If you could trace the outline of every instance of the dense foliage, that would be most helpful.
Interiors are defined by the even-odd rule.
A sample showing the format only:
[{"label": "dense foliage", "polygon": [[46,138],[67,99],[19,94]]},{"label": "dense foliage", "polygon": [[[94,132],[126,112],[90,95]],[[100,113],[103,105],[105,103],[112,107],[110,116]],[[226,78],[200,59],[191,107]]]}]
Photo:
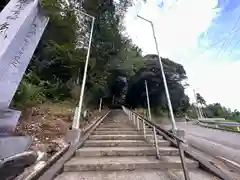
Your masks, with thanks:
[{"label": "dense foliage", "polygon": [[[133,107],[142,106],[146,106],[146,95],[145,86],[144,82],[147,81],[149,92],[150,101],[151,107],[156,114],[159,109],[167,110],[167,104],[161,71],[159,64],[158,55],[145,55],[145,62],[143,67],[138,71],[133,80],[130,86],[127,96],[127,103]],[[186,74],[184,69],[182,65],[176,63],[168,59],[162,58],[163,65],[171,98],[173,109],[174,111],[179,113],[181,112],[185,112],[189,106],[189,98],[185,95],[183,82],[186,78]]]},{"label": "dense foliage", "polygon": [[[155,112],[167,110],[167,106],[159,63],[157,56],[153,54],[143,57],[141,49],[132,43],[131,39],[124,34],[123,19],[128,7],[132,5],[132,0],[120,0],[116,2],[112,0],[88,0],[81,4],[80,1],[71,0],[69,6],[66,1],[56,0],[43,0],[41,3],[50,17],[50,21],[36,50],[23,80],[15,96],[14,103],[19,106],[25,106],[34,103],[40,103],[49,100],[55,100],[59,101],[69,99],[78,100],[86,57],[87,49],[91,26],[91,18],[82,15],[78,10],[83,11],[95,17],[94,29],[93,34],[84,100],[84,107],[96,106],[100,98],[104,96],[104,104],[110,104],[114,96],[115,103],[124,103],[131,107],[145,107],[146,95],[143,81],[147,80],[151,102],[151,106]],[[162,59],[172,101],[174,111],[180,113],[185,112],[189,106],[189,98],[185,95],[183,82],[187,77],[183,66],[168,59]]]},{"label": "dense foliage", "polygon": [[[230,120],[236,121],[240,121],[240,112],[236,109],[233,111],[229,108],[224,107],[224,106],[219,103],[207,104],[206,100],[198,93],[196,93],[196,99],[200,107],[202,108],[203,114],[204,117],[211,118],[215,117],[224,118]],[[193,117],[197,117],[196,108],[196,106],[192,104],[190,109],[189,107],[188,114]]]}]

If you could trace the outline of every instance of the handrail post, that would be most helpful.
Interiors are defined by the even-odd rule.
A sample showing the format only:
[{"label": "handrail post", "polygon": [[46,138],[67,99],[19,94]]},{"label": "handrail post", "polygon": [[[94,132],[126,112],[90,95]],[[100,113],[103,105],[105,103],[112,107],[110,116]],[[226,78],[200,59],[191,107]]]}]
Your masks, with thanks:
[{"label": "handrail post", "polygon": [[102,98],[100,98],[99,108],[99,112],[101,112],[102,108]]},{"label": "handrail post", "polygon": [[139,117],[137,115],[137,129],[139,130],[140,129],[139,126]]},{"label": "handrail post", "polygon": [[154,138],[156,150],[158,160],[159,159],[160,159],[159,149],[158,145],[158,141],[157,137],[156,130],[155,126],[153,126]]},{"label": "handrail post", "polygon": [[139,119],[139,127],[140,131],[143,130],[142,124],[142,120],[140,116]]},{"label": "handrail post", "polygon": [[143,118],[143,129],[144,139],[146,139],[146,135],[145,124],[145,120]]},{"label": "handrail post", "polygon": [[135,117],[134,113],[132,113],[132,117],[131,121],[133,122],[134,121],[134,117]]},{"label": "handrail post", "polygon": [[[182,145],[182,141],[181,143],[179,139],[177,139],[176,139],[178,147],[181,160],[181,162],[182,166],[185,179],[186,180],[190,180],[190,178],[188,168],[185,160],[185,156],[183,148],[185,148]],[[177,129],[176,133],[177,137],[181,138],[180,139],[184,139],[184,134],[186,133],[182,130]]]},{"label": "handrail post", "polygon": [[133,123],[135,126],[136,122],[135,124],[136,115],[134,114],[133,119]]}]

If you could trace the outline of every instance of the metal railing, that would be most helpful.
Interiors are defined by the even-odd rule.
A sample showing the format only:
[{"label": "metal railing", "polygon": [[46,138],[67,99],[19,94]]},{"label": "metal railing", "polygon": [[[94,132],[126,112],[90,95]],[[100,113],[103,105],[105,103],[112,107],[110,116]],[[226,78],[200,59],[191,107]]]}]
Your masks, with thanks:
[{"label": "metal railing", "polygon": [[179,150],[180,157],[184,175],[185,179],[186,180],[190,180],[190,178],[187,166],[185,159],[184,149],[183,146],[184,140],[182,139],[184,135],[179,131],[177,129],[176,133],[177,135],[174,134],[160,127],[154,123],[150,121],[146,118],[135,112],[123,106],[122,107],[123,111],[127,114],[129,119],[137,128],[137,130],[142,132],[143,134],[144,139],[148,141],[148,139],[146,133],[146,127],[148,127],[152,128],[154,139],[154,143],[156,150],[156,155],[158,159],[162,158],[160,156],[158,141],[157,134],[159,134],[163,136],[164,138],[168,140],[175,145],[176,145]]},{"label": "metal railing", "polygon": [[[89,125],[86,129],[82,130],[82,133],[79,139],[74,136],[70,135],[72,136],[70,138],[73,140],[66,140],[67,138],[65,139],[68,144],[63,148],[46,161],[40,161],[35,164],[34,167],[28,169],[28,170],[16,177],[16,180],[51,180],[55,178],[60,172],[61,174],[64,165],[68,160],[74,156],[75,152],[78,148],[82,147],[84,143],[89,137],[92,133],[99,125],[111,112],[111,110],[107,112],[107,113],[96,120],[94,120],[92,124]],[[75,132],[75,129],[72,129],[73,133]],[[76,142],[75,139],[77,140]]]},{"label": "metal railing", "polygon": [[208,120],[198,120],[198,123],[203,126],[217,128],[218,130],[218,128],[222,130],[225,130],[222,128],[228,127],[235,128],[235,130],[232,129],[232,131],[235,131],[240,132],[240,123],[238,122],[228,121],[224,121]]}]

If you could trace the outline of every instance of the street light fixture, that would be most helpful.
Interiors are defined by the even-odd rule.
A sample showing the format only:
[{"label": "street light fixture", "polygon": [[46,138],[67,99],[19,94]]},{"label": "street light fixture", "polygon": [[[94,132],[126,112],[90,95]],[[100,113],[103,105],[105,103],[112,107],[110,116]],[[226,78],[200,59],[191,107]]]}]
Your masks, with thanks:
[{"label": "street light fixture", "polygon": [[158,57],[161,70],[161,72],[163,79],[165,91],[168,104],[168,106],[171,118],[172,126],[172,128],[174,131],[177,130],[176,124],[173,112],[171,101],[169,93],[168,86],[167,84],[165,75],[163,67],[162,60],[160,56],[159,50],[158,48],[158,44],[156,38],[153,22],[138,15],[136,16],[143,20],[151,24],[152,29],[153,33],[153,35],[155,43],[157,53]]},{"label": "street light fixture", "polygon": [[73,120],[76,122],[73,122],[72,128],[77,129],[79,129],[80,125],[80,121],[82,108],[84,92],[86,81],[87,72],[89,59],[91,46],[93,30],[94,27],[95,17],[92,16],[86,13],[79,10],[77,10],[77,11],[85,16],[86,16],[92,19],[91,28],[90,36],[89,39],[88,48],[87,52],[85,65],[84,69],[84,73],[81,87],[80,97],[78,105],[77,113],[77,117]]}]

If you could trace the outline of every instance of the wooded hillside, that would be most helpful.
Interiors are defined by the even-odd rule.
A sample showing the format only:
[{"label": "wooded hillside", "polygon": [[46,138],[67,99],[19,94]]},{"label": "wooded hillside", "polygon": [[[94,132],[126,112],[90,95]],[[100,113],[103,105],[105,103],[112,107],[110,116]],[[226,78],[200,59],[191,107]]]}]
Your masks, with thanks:
[{"label": "wooded hillside", "polygon": [[[112,0],[90,0],[86,1],[82,4],[78,1],[71,0],[68,6],[65,1],[51,0],[43,0],[42,5],[50,17],[50,21],[46,30],[35,52],[27,71],[15,96],[14,101],[15,106],[22,107],[47,101],[62,101],[71,98],[76,104],[79,98],[80,87],[82,79],[91,25],[91,19],[81,14],[77,9],[85,12],[95,17],[95,21],[91,48],[91,52],[88,70],[84,101],[84,108],[97,105],[101,97],[104,97],[104,104],[111,104],[113,96],[115,97],[115,103],[120,103],[132,107],[146,107],[146,95],[144,85],[144,80],[147,80],[149,87],[150,99],[152,107],[156,112],[160,110],[167,110],[166,100],[162,80],[159,63],[156,55],[152,54],[143,57],[141,49],[132,42],[130,38],[125,35],[123,21],[128,7],[132,5],[132,0],[121,0],[117,3]],[[172,101],[174,112],[185,112],[189,105],[189,98],[185,95],[183,82],[187,77],[186,73],[183,66],[174,62],[175,60],[163,59],[164,67]]]}]

